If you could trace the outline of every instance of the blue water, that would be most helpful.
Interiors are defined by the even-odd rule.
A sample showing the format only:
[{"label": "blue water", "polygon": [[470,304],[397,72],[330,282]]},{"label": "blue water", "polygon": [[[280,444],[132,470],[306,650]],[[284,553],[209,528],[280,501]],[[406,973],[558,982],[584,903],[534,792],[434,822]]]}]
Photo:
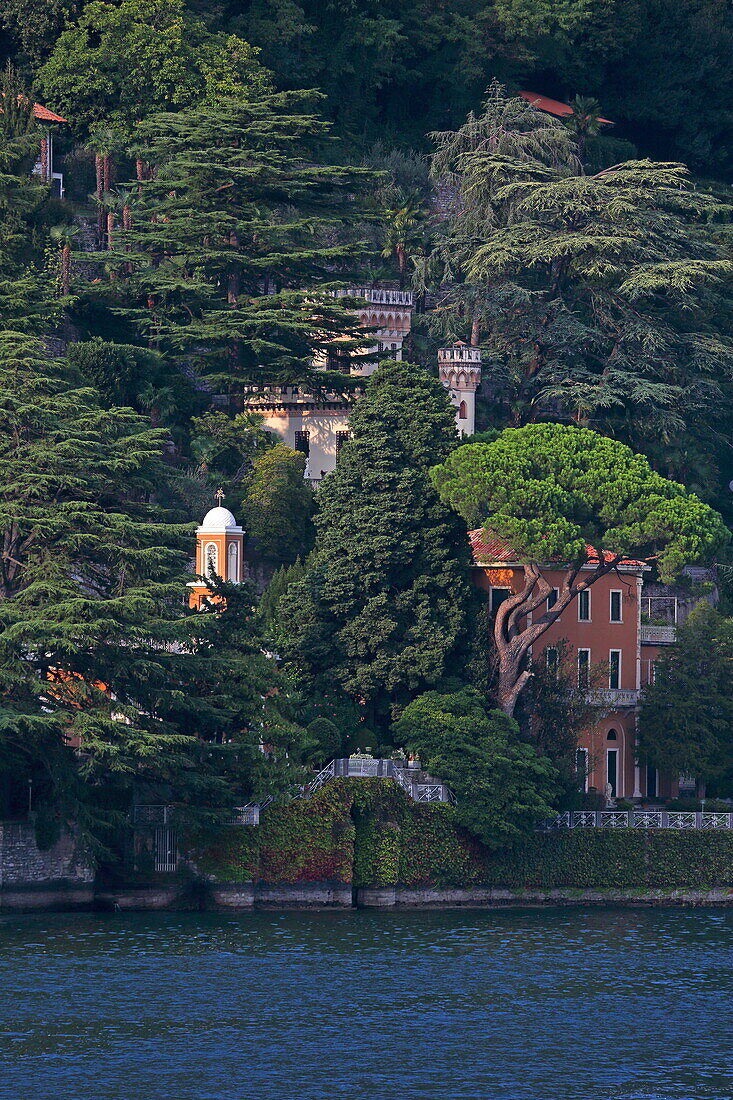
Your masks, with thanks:
[{"label": "blue water", "polygon": [[55,915],[0,919],[0,1098],[72,1100],[239,1100],[243,1098],[479,1098],[489,1100],[719,1100],[733,1096],[733,913],[719,911],[547,909],[499,911],[288,913],[153,915]]}]

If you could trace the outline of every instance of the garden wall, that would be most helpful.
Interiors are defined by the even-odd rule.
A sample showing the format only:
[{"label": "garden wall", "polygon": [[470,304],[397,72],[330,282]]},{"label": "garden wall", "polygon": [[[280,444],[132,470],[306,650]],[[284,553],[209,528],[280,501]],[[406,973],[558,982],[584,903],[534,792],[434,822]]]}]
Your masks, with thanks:
[{"label": "garden wall", "polygon": [[455,822],[455,812],[448,804],[414,804],[396,785],[375,779],[332,781],[310,799],[266,809],[259,827],[233,827],[211,844],[200,838],[192,844],[195,867],[209,881],[211,902],[221,907],[246,907],[250,905],[347,905],[386,906],[570,902],[733,903],[733,831],[590,829],[532,835],[511,852],[492,853]]}]

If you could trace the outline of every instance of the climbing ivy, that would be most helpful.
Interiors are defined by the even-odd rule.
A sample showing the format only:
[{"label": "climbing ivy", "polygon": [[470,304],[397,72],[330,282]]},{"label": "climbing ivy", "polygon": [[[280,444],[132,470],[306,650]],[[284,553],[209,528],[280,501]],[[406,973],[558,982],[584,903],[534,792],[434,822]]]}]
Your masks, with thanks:
[{"label": "climbing ivy", "polygon": [[340,882],[356,887],[402,885],[408,887],[472,887],[613,889],[733,886],[733,832],[580,829],[533,835],[509,851],[492,853],[455,822],[454,810],[447,804],[416,805],[395,785],[379,780],[354,779],[329,783],[311,798],[267,808],[258,827],[230,827],[213,840],[200,838],[192,845],[197,869],[223,882],[254,880],[267,883]]}]

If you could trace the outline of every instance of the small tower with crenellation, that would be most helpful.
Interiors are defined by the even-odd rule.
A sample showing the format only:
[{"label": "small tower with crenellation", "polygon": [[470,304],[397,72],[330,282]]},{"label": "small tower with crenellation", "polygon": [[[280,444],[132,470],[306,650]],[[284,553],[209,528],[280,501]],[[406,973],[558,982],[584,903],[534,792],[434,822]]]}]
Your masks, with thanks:
[{"label": "small tower with crenellation", "polygon": [[473,435],[475,430],[475,410],[476,392],[481,381],[481,349],[458,341],[451,346],[438,350],[439,379],[448,392],[456,409],[456,426],[461,435]]}]

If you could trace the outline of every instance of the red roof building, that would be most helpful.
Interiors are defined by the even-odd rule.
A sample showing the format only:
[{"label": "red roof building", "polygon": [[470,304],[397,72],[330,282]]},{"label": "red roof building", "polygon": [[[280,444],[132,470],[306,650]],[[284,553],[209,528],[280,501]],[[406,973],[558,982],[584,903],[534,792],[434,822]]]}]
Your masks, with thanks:
[{"label": "red roof building", "polygon": [[[534,645],[532,660],[556,662],[561,645],[570,647],[579,686],[587,685],[588,698],[593,708],[594,720],[581,736],[578,748],[578,775],[583,788],[616,797],[637,799],[674,796],[678,789],[677,779],[641,765],[636,758],[636,726],[640,695],[645,681],[642,670],[650,664],[642,660],[642,580],[651,567],[642,561],[631,559],[622,561],[574,598]],[[470,532],[474,585],[486,592],[489,615],[494,615],[504,599],[524,588],[524,569],[509,541],[478,529]],[[549,562],[540,569],[551,589],[546,608],[552,608],[563,586],[565,571],[562,564]],[[598,551],[588,544],[586,564],[581,569],[590,571],[598,567]],[[616,557],[604,551],[605,563]]]}]

